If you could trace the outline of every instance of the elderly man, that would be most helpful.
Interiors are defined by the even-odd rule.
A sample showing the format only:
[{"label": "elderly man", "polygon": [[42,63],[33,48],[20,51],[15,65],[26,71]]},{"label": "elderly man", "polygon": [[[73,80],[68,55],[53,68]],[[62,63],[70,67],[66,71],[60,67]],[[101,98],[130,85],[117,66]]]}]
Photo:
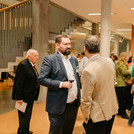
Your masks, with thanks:
[{"label": "elderly man", "polygon": [[114,64],[112,60],[110,58],[102,57],[99,54],[100,41],[99,40],[96,36],[88,36],[85,40],[85,46],[84,48],[85,54],[89,60],[88,61],[85,68],[84,68],[82,76],[82,97],[81,108],[84,119],[84,121],[83,125],[87,134],[110,134],[112,127],[114,119],[114,115],[118,113],[118,104],[114,86],[115,70]]},{"label": "elderly man", "polygon": [[37,51],[33,49],[31,49],[27,51],[27,56],[28,58],[23,60],[22,63],[21,61],[17,67],[17,68],[14,85],[13,88],[13,92],[12,97],[18,104],[22,105],[24,101],[26,103],[27,103],[26,111],[23,113],[22,111],[18,110],[19,119],[19,123],[18,134],[32,134],[32,131],[29,131],[30,119],[31,119],[32,111],[34,100],[36,100],[38,99],[39,91],[39,85],[37,81],[38,79],[38,73],[35,67],[36,62],[38,61],[38,57],[39,55]]}]

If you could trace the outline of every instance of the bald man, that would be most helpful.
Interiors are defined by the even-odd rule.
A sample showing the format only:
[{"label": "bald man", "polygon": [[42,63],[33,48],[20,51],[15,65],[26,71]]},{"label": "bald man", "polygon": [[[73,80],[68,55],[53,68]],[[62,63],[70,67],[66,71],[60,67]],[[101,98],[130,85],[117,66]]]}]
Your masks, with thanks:
[{"label": "bald man", "polygon": [[39,85],[37,81],[38,77],[38,73],[35,67],[36,62],[37,64],[39,54],[38,53],[37,51],[33,49],[29,49],[27,52],[27,59],[25,59],[21,62],[19,64],[17,68],[14,85],[13,88],[12,99],[16,100],[18,104],[22,105],[24,101],[27,105],[25,113],[21,112],[23,111],[18,110],[19,120],[19,126],[17,134],[31,134],[34,132],[30,131],[29,132],[30,121],[32,113],[32,111],[34,100],[36,100],[38,99],[39,91]]}]

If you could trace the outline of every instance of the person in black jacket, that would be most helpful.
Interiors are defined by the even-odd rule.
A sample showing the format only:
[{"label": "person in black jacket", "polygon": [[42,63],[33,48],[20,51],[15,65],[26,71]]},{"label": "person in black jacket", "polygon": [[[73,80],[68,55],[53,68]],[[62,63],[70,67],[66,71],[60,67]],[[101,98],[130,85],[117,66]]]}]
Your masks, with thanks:
[{"label": "person in black jacket", "polygon": [[27,57],[29,58],[22,60],[24,61],[20,62],[17,68],[16,73],[14,84],[13,88],[12,99],[16,100],[17,102],[18,103],[22,105],[24,101],[27,105],[25,113],[22,112],[18,110],[19,120],[19,126],[17,134],[31,134],[34,132],[30,131],[29,132],[30,121],[32,113],[32,111],[34,100],[36,100],[38,99],[39,91],[39,85],[37,81],[38,77],[38,73],[36,69],[34,67],[36,66],[34,66],[38,60],[38,57],[39,55],[37,51],[33,49],[29,49],[27,52]]}]

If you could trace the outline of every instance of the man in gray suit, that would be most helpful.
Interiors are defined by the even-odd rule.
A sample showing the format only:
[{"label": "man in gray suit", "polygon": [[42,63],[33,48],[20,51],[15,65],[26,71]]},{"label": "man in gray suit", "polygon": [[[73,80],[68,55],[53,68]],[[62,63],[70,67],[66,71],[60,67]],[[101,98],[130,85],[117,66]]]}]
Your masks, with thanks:
[{"label": "man in gray suit", "polygon": [[38,80],[39,78],[39,83],[44,86],[48,87],[47,97],[46,102],[46,111],[48,112],[50,123],[50,127],[49,134],[72,134],[77,115],[79,104],[80,106],[80,80],[78,74],[78,63],[77,59],[71,56],[70,57],[71,49],[71,43],[69,38],[65,35],[58,35],[55,41],[58,52],[54,54],[45,57],[42,64],[40,74]]}]

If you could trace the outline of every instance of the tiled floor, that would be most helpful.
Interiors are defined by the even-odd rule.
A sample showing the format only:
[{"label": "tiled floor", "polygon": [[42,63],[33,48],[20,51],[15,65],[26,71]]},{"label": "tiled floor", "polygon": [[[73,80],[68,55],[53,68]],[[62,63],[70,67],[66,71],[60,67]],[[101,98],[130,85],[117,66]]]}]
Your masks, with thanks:
[{"label": "tiled floor", "polygon": [[[16,134],[17,129],[18,125],[18,117],[17,112],[14,108],[14,103],[15,103],[12,99],[11,101],[12,88],[9,89],[0,91],[0,134]],[[47,114],[45,111],[45,101],[44,103],[34,104],[33,111],[33,113],[31,121],[31,127],[30,127],[34,134],[48,134],[49,128],[49,123]],[[127,124],[128,120],[124,119],[123,120],[120,116],[116,116],[115,119],[113,127],[111,134],[133,134],[134,132],[134,122],[133,125],[130,127],[128,127]],[[73,134],[83,134],[82,119],[82,115],[80,109],[79,111],[76,123]]]}]

